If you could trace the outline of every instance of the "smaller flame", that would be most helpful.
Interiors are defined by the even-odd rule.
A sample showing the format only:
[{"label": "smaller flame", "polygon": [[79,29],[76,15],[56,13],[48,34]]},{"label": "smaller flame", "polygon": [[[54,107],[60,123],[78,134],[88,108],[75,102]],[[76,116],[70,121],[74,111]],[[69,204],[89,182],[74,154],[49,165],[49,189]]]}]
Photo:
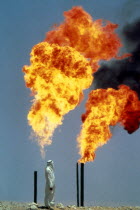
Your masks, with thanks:
[{"label": "smaller flame", "polygon": [[78,144],[80,151],[81,159],[78,161],[84,163],[88,161],[93,161],[95,157],[95,152],[97,148],[107,143],[107,142],[112,136],[109,126],[113,126],[119,123],[129,132],[127,133],[131,133],[139,128],[140,118],[140,102],[136,92],[132,90],[126,85],[119,86],[119,90],[115,90],[111,88],[94,90],[90,92],[88,100],[86,104],[86,113],[82,115],[82,119],[83,123],[81,132],[78,138]]}]

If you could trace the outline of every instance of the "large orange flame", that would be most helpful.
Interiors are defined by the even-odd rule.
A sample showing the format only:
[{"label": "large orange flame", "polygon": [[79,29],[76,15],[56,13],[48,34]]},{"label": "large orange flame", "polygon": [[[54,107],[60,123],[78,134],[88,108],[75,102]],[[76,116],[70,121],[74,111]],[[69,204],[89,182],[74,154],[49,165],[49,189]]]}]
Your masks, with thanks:
[{"label": "large orange flame", "polygon": [[89,58],[93,67],[93,72],[95,72],[98,68],[98,61],[103,60],[108,60],[116,56],[120,47],[122,46],[119,37],[115,34],[114,30],[119,26],[116,24],[114,24],[108,21],[104,22],[100,19],[101,20],[96,20],[94,21],[90,15],[86,12],[84,11],[82,7],[73,7],[72,9],[64,13],[65,18],[64,23],[60,24],[59,26],[55,26],[55,29],[51,31],[46,34],[46,38],[45,40],[50,43],[55,43],[61,46],[70,46],[74,48],[81,53],[87,58]]},{"label": "large orange flame", "polygon": [[46,42],[42,42],[33,47],[31,53],[30,66],[24,66],[23,70],[25,73],[25,79],[27,87],[31,88],[31,90],[34,94],[35,100],[34,98],[33,104],[30,111],[28,115],[28,120],[33,129],[38,136],[39,137],[38,142],[43,150],[44,146],[51,143],[50,139],[52,135],[55,128],[62,123],[63,116],[71,110],[75,108],[79,103],[83,94],[83,90],[87,88],[91,85],[93,77],[92,76],[92,71],[91,67],[86,59],[78,52],[74,49],[70,47],[65,46],[61,47],[55,44],[50,44]]},{"label": "large orange flame", "polygon": [[102,23],[102,20],[93,21],[91,16],[80,7],[73,7],[70,11],[64,12],[65,20],[63,23],[54,30],[47,33],[46,39],[42,42],[34,46],[31,52],[30,66],[24,66],[23,70],[26,76],[24,76],[27,87],[29,87],[34,95],[33,105],[28,115],[28,121],[32,128],[38,138],[37,139],[42,151],[45,145],[50,144],[52,135],[55,129],[58,125],[62,124],[63,116],[78,105],[82,98],[84,89],[89,88],[93,80],[92,73],[96,71],[98,67],[98,62],[103,59],[108,60],[116,56],[121,45],[119,38],[114,32],[118,25],[106,22],[106,25]]},{"label": "large orange flame", "polygon": [[111,137],[112,135],[109,128],[110,125],[114,126],[119,123],[130,133],[134,132],[135,130],[139,128],[140,118],[140,102],[138,98],[137,93],[124,85],[120,85],[119,90],[115,90],[111,88],[105,89],[101,89],[90,91],[89,98],[86,104],[86,113],[82,115],[82,119],[83,123],[81,132],[78,138],[78,143],[80,150],[81,159],[79,161],[84,163],[88,161],[93,161],[95,157],[95,152],[97,148],[107,143],[107,142]]}]

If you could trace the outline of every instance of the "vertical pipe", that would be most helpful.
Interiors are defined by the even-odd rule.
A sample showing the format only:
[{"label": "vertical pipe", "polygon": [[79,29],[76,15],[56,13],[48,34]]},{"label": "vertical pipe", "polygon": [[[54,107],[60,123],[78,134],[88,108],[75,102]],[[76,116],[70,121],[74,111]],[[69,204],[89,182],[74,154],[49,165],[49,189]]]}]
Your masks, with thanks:
[{"label": "vertical pipe", "polygon": [[79,207],[79,165],[77,161],[76,166],[76,179],[77,193],[77,207]]},{"label": "vertical pipe", "polygon": [[84,204],[84,163],[81,163],[81,205],[83,208]]},{"label": "vertical pipe", "polygon": [[34,203],[37,203],[37,171],[34,171]]}]

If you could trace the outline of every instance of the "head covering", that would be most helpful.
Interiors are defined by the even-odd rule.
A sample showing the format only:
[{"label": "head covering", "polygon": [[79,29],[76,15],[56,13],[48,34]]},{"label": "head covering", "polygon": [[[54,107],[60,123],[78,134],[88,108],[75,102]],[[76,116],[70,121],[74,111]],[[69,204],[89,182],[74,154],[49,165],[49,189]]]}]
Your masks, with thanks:
[{"label": "head covering", "polygon": [[52,160],[48,160],[47,163],[49,163],[54,162]]},{"label": "head covering", "polygon": [[48,160],[47,162],[47,166],[50,166],[53,170],[54,168],[54,164],[52,160]]}]

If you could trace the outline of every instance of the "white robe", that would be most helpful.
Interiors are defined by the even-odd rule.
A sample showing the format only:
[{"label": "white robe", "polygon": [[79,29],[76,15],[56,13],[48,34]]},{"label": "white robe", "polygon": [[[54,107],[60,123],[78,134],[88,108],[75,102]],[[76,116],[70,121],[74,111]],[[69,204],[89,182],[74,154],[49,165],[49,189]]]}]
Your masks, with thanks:
[{"label": "white robe", "polygon": [[[45,185],[45,195],[44,202],[46,207],[49,207],[54,206],[55,202],[54,198],[55,190],[55,179],[54,170],[53,161],[49,160],[47,163],[47,165],[45,169],[46,187]],[[52,190],[49,189],[52,188]]]}]

